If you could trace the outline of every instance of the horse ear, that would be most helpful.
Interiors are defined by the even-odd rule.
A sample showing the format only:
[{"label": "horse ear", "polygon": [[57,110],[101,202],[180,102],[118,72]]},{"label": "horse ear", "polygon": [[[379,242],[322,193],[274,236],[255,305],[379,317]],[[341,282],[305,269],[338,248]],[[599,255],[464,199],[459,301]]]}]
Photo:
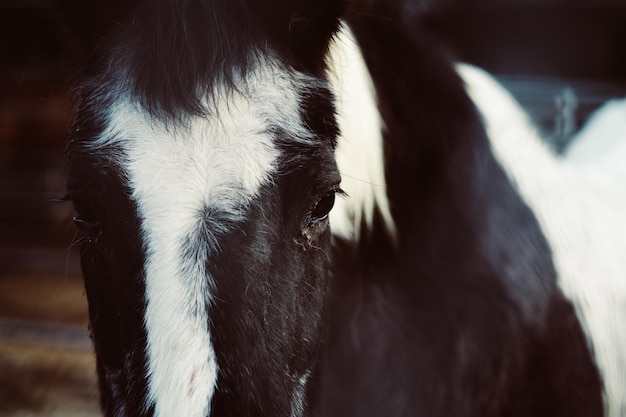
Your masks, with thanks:
[{"label": "horse ear", "polygon": [[255,0],[251,0],[250,3],[253,13],[260,18],[265,25],[266,30],[277,43],[289,49],[299,62],[305,63],[309,68],[320,68],[330,38],[338,28],[339,18],[343,12],[344,0],[298,0],[294,1],[274,0],[267,2],[262,2]]}]

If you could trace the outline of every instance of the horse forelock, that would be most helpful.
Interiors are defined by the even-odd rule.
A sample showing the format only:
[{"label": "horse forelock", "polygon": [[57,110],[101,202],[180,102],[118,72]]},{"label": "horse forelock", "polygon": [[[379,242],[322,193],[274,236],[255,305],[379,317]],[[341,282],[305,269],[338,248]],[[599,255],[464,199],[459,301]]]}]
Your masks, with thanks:
[{"label": "horse forelock", "polygon": [[229,85],[229,89],[238,88],[241,80],[238,74],[245,74],[257,63],[260,56],[276,54],[297,69],[317,76],[321,74],[328,40],[335,29],[343,1],[316,1],[304,0],[293,2],[278,0],[262,4],[248,0],[222,1],[188,0],[176,1],[142,1],[114,2],[84,6],[68,7],[70,16],[91,11],[78,22],[85,59],[81,64],[81,77],[108,77],[113,73],[123,78],[124,89],[153,116],[176,120],[189,114],[199,115],[207,112],[207,96],[218,86]]}]

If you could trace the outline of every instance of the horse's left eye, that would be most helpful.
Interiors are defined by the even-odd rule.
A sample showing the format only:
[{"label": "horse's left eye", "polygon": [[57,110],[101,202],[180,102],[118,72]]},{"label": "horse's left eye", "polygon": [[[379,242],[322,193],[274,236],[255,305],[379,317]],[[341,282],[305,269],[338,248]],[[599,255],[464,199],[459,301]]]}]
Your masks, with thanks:
[{"label": "horse's left eye", "polygon": [[334,190],[328,192],[321,198],[313,209],[311,213],[311,222],[318,222],[326,219],[329,213],[334,205],[335,199],[335,195],[336,191]]},{"label": "horse's left eye", "polygon": [[88,205],[83,202],[79,199],[74,198],[73,201],[75,212],[73,219],[72,219],[75,225],[80,231],[85,232],[93,232],[97,227],[98,223],[96,215],[93,209]]}]

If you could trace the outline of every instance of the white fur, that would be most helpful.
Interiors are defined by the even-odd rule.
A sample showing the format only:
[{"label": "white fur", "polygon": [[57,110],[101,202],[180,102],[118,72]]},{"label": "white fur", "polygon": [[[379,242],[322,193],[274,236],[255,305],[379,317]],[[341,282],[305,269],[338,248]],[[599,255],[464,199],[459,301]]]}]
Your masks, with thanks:
[{"label": "white fur", "polygon": [[306,388],[308,380],[310,376],[310,371],[306,371],[300,378],[298,378],[297,384],[292,397],[292,406],[291,417],[301,417],[304,413],[306,404],[305,402]]},{"label": "white fur", "polygon": [[[583,164],[595,169],[600,165],[604,171],[608,171],[617,177],[626,178],[626,99],[614,99],[605,104],[591,116],[589,120],[579,133],[575,135],[565,153],[566,159],[573,163]],[[620,187],[625,193],[626,187]]]},{"label": "white fur", "polygon": [[[626,178],[619,178],[599,163],[592,169],[584,169],[580,163],[560,159],[549,151],[538,135],[537,131],[517,102],[491,77],[477,68],[460,64],[458,71],[465,81],[470,95],[484,115],[493,150],[498,160],[535,214],[551,246],[560,288],[572,302],[587,334],[605,385],[605,400],[608,417],[626,416],[626,201],[615,197]],[[616,141],[599,141],[594,146],[607,147]],[[604,135],[615,135],[616,131],[605,131]],[[612,148],[603,150],[607,155],[613,152]]]},{"label": "white fur", "polygon": [[375,210],[378,209],[391,236],[395,236],[395,226],[389,209],[384,171],[383,141],[382,137],[383,123],[378,109],[375,89],[356,40],[347,26],[343,25],[331,44],[329,59],[329,78],[336,96],[338,123],[341,131],[336,152],[336,158],[342,178],[341,188],[349,195],[346,199],[338,199],[335,208],[330,215],[330,221],[333,234],[348,239],[357,239],[362,220],[368,227],[372,224]]},{"label": "white fur", "polygon": [[[267,127],[271,123],[284,127],[295,140],[307,140],[308,131],[303,128],[298,109],[297,85],[302,81],[273,62],[260,62],[251,74],[239,83],[240,92],[215,91],[217,105],[208,117],[190,117],[186,124],[167,125],[151,118],[126,96],[117,97],[110,113],[107,128],[95,146],[115,145],[121,147],[126,159],[123,165],[138,209],[146,254],[145,276],[146,292],[146,313],[149,405],[154,405],[156,417],[180,416],[203,417],[210,413],[210,402],[216,388],[218,366],[211,341],[207,311],[211,301],[211,291],[215,283],[206,270],[206,262],[217,248],[218,236],[245,216],[247,206],[275,170],[279,153]],[[199,227],[207,227],[203,217],[207,207],[227,218],[228,224],[213,226],[208,242],[198,241],[197,257],[183,258],[183,245],[196,236]]]}]

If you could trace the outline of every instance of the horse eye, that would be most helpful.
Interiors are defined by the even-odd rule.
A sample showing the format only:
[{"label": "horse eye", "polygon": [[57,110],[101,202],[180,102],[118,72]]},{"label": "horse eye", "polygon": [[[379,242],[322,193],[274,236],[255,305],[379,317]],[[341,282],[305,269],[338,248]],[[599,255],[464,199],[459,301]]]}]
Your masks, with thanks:
[{"label": "horse eye", "polygon": [[313,222],[320,221],[324,220],[328,215],[334,205],[335,199],[335,190],[326,193],[319,201],[313,209],[311,213],[311,219]]},{"label": "horse eye", "polygon": [[73,199],[73,203],[75,211],[75,213],[72,219],[76,227],[80,230],[84,232],[89,232],[94,230],[98,224],[96,215],[94,211],[86,204],[80,200]]}]

